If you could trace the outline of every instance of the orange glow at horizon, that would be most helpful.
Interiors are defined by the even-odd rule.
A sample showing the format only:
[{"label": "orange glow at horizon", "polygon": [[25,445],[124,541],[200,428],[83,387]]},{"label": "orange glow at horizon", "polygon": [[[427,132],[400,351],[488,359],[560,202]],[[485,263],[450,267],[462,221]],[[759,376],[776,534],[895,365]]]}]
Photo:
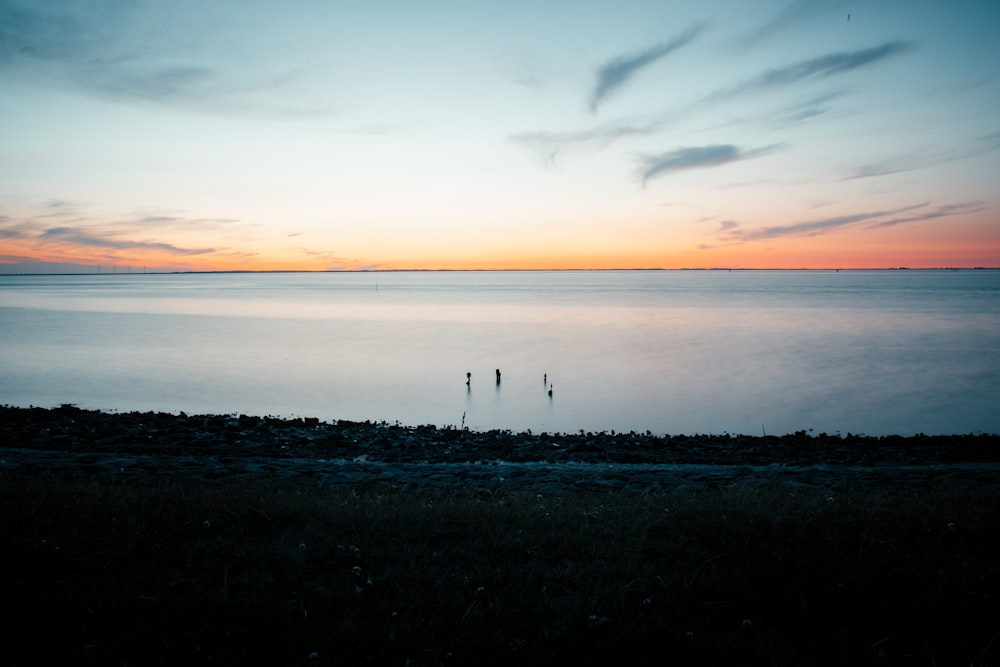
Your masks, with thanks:
[{"label": "orange glow at horizon", "polygon": [[[43,261],[93,267],[95,273],[131,273],[177,271],[183,272],[250,271],[459,270],[553,270],[700,269],[723,268],[746,269],[803,269],[956,268],[998,267],[998,249],[992,246],[973,253],[963,246],[952,247],[898,249],[870,248],[849,250],[806,248],[761,248],[751,253],[746,248],[705,250],[667,251],[661,253],[577,254],[540,253],[518,257],[507,255],[485,256],[461,260],[453,257],[426,256],[373,260],[361,259],[332,261],[328,258],[294,256],[290,253],[255,253],[251,256],[228,257],[221,255],[179,257],[151,252],[117,255],[53,254],[42,257]],[[3,267],[12,262],[2,262],[0,272],[4,272]]]},{"label": "orange glow at horizon", "polygon": [[[826,233],[713,245],[711,231],[703,227],[683,235],[646,224],[620,222],[618,235],[593,231],[598,225],[553,231],[506,236],[469,230],[458,238],[404,233],[366,237],[359,234],[342,245],[317,233],[263,239],[219,234],[204,231],[169,234],[166,238],[131,242],[109,232],[81,235],[82,242],[68,234],[51,238],[43,234],[5,239],[0,268],[28,260],[93,268],[94,272],[233,271],[426,270],[708,269],[713,268],[769,269],[957,268],[1000,267],[1000,228],[984,213],[949,221],[949,225],[927,224],[879,229],[837,229]],[[324,250],[343,246],[341,251]]]}]

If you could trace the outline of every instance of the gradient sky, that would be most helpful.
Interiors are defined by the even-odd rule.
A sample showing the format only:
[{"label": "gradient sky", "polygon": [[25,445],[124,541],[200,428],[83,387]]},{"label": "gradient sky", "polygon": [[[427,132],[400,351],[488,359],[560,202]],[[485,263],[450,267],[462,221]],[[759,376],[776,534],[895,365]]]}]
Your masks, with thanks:
[{"label": "gradient sky", "polygon": [[88,270],[265,270],[286,269],[1000,266],[1000,1],[910,0],[494,2],[167,0],[0,0],[0,264],[0,272],[85,265]]}]

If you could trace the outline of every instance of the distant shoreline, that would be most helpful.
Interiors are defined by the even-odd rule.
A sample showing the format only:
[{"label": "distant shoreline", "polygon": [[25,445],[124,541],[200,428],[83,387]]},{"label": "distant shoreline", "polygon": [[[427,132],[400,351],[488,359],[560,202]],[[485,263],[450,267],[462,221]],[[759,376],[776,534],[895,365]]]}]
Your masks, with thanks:
[{"label": "distant shoreline", "polygon": [[1000,267],[879,267],[857,268],[746,268],[742,267],[618,268],[520,269],[516,268],[506,269],[354,269],[318,270],[294,269],[254,270],[207,270],[173,271],[169,270],[141,271],[86,272],[82,271],[0,272],[0,276],[96,276],[175,275],[263,274],[342,274],[365,273],[522,273],[621,272],[896,272],[900,271],[935,272],[999,271]]}]

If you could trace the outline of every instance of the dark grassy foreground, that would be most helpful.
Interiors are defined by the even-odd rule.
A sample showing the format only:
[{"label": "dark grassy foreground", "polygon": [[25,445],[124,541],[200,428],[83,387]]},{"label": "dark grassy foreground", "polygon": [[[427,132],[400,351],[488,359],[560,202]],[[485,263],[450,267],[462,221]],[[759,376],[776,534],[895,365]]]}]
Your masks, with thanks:
[{"label": "dark grassy foreground", "polygon": [[825,490],[749,482],[713,489],[627,493],[573,489],[543,496],[523,489],[488,493],[413,486],[324,487],[315,483],[239,478],[207,481],[141,480],[1,474],[0,525],[5,565],[3,664],[216,664],[327,665],[554,664],[857,665],[861,664],[1000,665],[1000,501],[995,487],[935,486],[918,490]]}]

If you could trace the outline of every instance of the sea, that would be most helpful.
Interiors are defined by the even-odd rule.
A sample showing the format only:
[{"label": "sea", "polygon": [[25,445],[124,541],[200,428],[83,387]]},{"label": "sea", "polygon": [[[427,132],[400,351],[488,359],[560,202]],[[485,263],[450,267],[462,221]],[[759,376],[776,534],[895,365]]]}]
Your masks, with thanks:
[{"label": "sea", "polygon": [[737,270],[660,271],[477,271],[0,275],[0,404],[26,407],[74,404],[87,409],[259,415],[556,433],[648,431],[657,434],[783,434],[797,432],[878,435],[1000,433],[1000,270],[767,271]]}]

